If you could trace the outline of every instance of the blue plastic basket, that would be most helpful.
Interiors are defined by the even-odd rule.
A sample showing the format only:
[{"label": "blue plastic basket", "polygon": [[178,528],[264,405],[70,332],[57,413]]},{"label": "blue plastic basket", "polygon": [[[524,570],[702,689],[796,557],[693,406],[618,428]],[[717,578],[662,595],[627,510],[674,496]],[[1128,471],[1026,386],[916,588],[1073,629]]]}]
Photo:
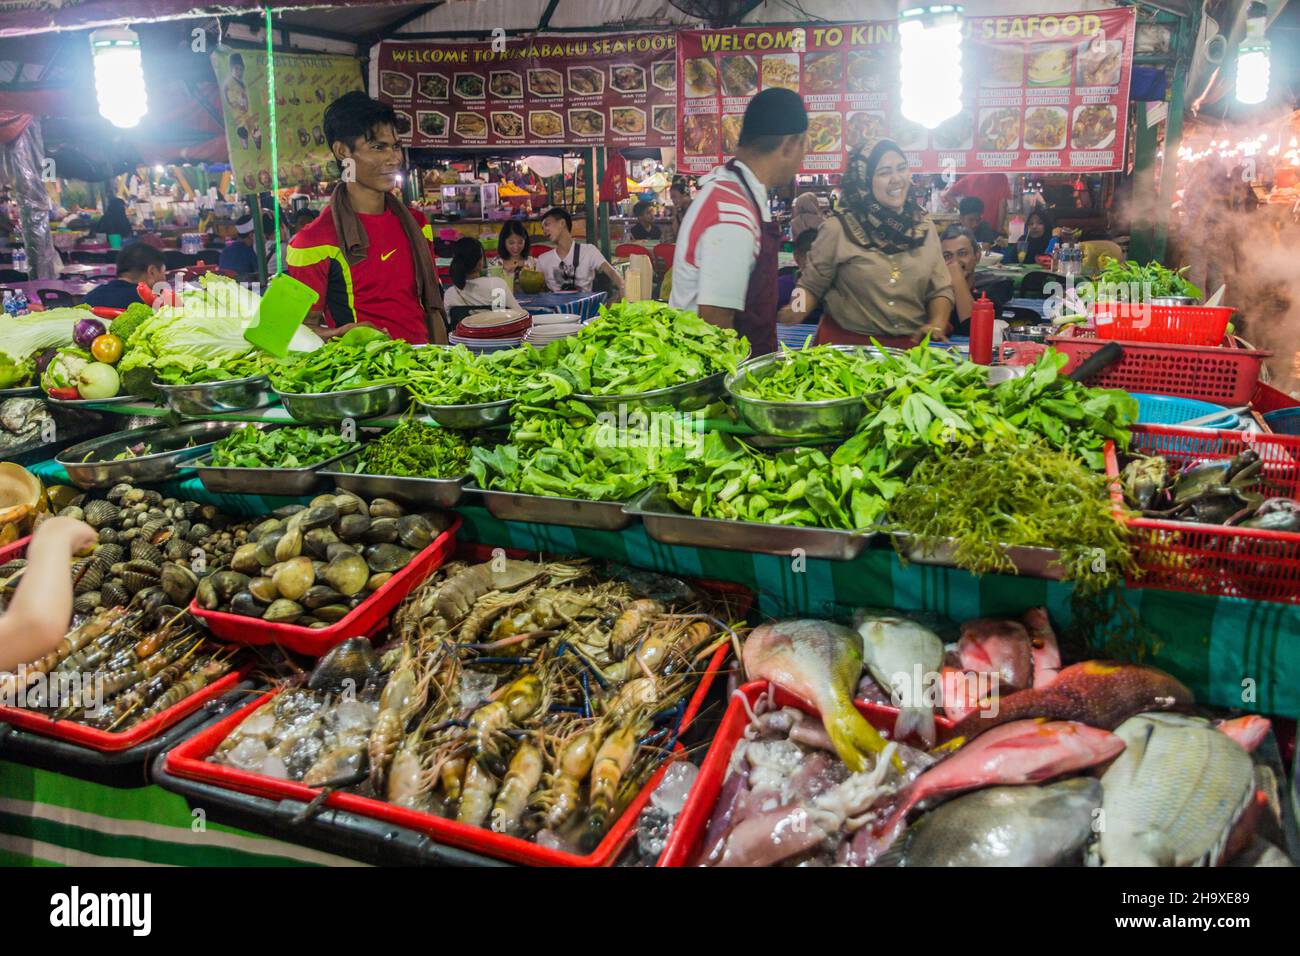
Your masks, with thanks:
[{"label": "blue plastic basket", "polygon": [[1300,435],[1300,407],[1295,407],[1276,410],[1263,416],[1264,420],[1275,433],[1287,435]]},{"label": "blue plastic basket", "polygon": [[1142,424],[1165,425],[1175,425],[1216,412],[1224,412],[1222,417],[1195,427],[1211,429],[1235,429],[1239,422],[1238,416],[1217,404],[1173,396],[1139,393],[1133,393],[1139,404],[1138,422]]}]

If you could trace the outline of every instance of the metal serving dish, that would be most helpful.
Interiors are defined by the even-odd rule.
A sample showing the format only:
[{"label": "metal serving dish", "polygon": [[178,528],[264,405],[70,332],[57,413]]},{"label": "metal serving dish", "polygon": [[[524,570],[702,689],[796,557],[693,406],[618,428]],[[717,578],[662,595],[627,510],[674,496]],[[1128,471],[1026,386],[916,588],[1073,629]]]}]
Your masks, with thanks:
[{"label": "metal serving dish", "polygon": [[[195,463],[194,467],[201,482],[208,491],[215,493],[256,494],[290,496],[306,495],[325,485],[327,480],[320,474],[322,470],[356,453],[358,448],[354,447],[344,452],[308,466],[294,469],[276,468],[249,468],[212,465],[210,454]],[[231,423],[232,428],[242,427],[243,423]]]},{"label": "metal serving dish", "polygon": [[[174,427],[144,427],[98,437],[66,449],[57,455],[55,461],[65,468],[73,485],[85,489],[107,487],[122,481],[145,483],[165,481],[178,475],[183,463],[203,455],[217,441],[238,427],[240,423],[222,422],[193,422]],[[113,456],[140,442],[146,442],[158,450],[154,453],[117,461],[111,460]],[[186,447],[192,438],[196,445]],[[83,461],[90,455],[93,460]]]},{"label": "metal serving dish", "polygon": [[357,459],[356,452],[350,454],[329,467],[321,469],[320,476],[332,480],[339,488],[367,498],[381,497],[396,500],[409,507],[422,508],[433,506],[450,509],[459,504],[464,495],[464,485],[471,477],[467,474],[456,478],[440,479],[363,474],[353,472]]},{"label": "metal serving dish", "polygon": [[[748,379],[761,377],[780,363],[798,359],[798,353],[784,350],[754,358],[741,365],[735,373],[725,379],[725,388],[742,420],[751,428],[763,435],[798,441],[822,441],[845,437],[854,432],[867,410],[867,401],[885,393],[815,401],[779,401],[749,398],[738,394],[738,389]],[[840,351],[870,351],[865,347],[831,346]]]},{"label": "metal serving dish", "polygon": [[1152,305],[1163,306],[1195,306],[1200,304],[1200,300],[1191,297],[1181,296],[1164,296],[1160,297],[1153,297],[1150,301]]},{"label": "metal serving dish", "polygon": [[322,393],[289,393],[274,391],[290,415],[297,422],[308,424],[333,424],[348,419],[361,420],[377,418],[400,413],[409,405],[409,397],[403,385],[378,385],[359,389]]},{"label": "metal serving dish", "polygon": [[798,548],[806,557],[842,561],[852,560],[862,555],[875,531],[853,532],[839,530],[743,522],[693,516],[678,509],[658,486],[643,493],[626,506],[625,513],[641,519],[649,536],[660,543],[693,547],[755,552],[790,557]]},{"label": "metal serving dish", "polygon": [[464,492],[483,495],[488,512],[498,519],[615,531],[628,527],[633,522],[633,516],[625,510],[625,503],[526,494],[483,489],[472,481],[464,486]]},{"label": "metal serving dish", "polygon": [[4,401],[11,398],[22,397],[36,397],[42,395],[43,391],[39,385],[33,385],[31,386],[15,387],[0,389],[0,401]]},{"label": "metal serving dish", "polygon": [[134,403],[139,403],[147,405],[153,405],[150,401],[140,396],[130,395],[119,395],[104,399],[78,399],[72,400],[56,399],[46,394],[43,399],[51,405],[68,408],[91,409],[102,406],[111,406]]},{"label": "metal serving dish", "polygon": [[441,426],[452,429],[469,430],[503,425],[509,422],[514,399],[507,399],[499,401],[485,403],[454,405],[437,405],[420,402],[419,406],[426,414]]},{"label": "metal serving dish", "polygon": [[643,392],[620,395],[600,396],[574,393],[571,398],[584,403],[598,412],[605,411],[617,412],[619,408],[650,410],[654,408],[669,407],[683,411],[692,411],[706,406],[724,394],[727,373],[720,372],[713,375],[680,385]]},{"label": "metal serving dish", "polygon": [[[1060,563],[1061,554],[1057,549],[1011,546],[1002,548],[1019,576],[1061,581],[1066,579],[1067,571]],[[912,536],[904,532],[892,532],[897,551],[908,561],[922,565],[957,568],[953,555],[954,546],[951,539],[943,539],[930,550],[923,549],[918,542],[911,541]]]},{"label": "metal serving dish", "polygon": [[212,414],[234,412],[271,405],[275,400],[268,377],[263,374],[236,379],[186,385],[169,385],[158,382],[153,383],[168,407],[182,416],[200,417]]}]

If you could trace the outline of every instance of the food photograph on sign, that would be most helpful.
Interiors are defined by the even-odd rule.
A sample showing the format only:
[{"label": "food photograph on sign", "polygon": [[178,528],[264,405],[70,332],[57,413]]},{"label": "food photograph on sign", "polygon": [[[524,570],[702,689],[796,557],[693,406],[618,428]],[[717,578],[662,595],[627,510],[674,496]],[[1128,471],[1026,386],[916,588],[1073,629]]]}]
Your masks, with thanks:
[{"label": "food photograph on sign", "polygon": [[847,149],[852,150],[862,146],[869,148],[871,144],[887,136],[887,120],[885,114],[879,111],[856,111],[847,113],[845,124],[845,144]]},{"label": "food photograph on sign", "polygon": [[486,118],[479,114],[468,112],[456,112],[454,130],[459,136],[474,138],[486,136],[488,125]]},{"label": "food photograph on sign", "polygon": [[536,110],[529,113],[529,128],[533,135],[544,138],[561,137],[564,132],[563,119],[560,114],[550,110]]},{"label": "food photograph on sign", "polygon": [[1119,83],[1123,64],[1122,58],[1123,44],[1118,40],[1105,40],[1100,39],[1079,45],[1076,56],[1077,69],[1076,84],[1080,86],[1114,86]]},{"label": "food photograph on sign", "polygon": [[[395,110],[396,121],[395,130],[400,139],[409,139],[413,126],[410,113],[403,110]],[[311,142],[311,134],[304,128],[299,128],[298,137],[300,145],[306,148]]]},{"label": "food photograph on sign", "polygon": [[615,132],[627,135],[635,135],[644,134],[646,127],[646,116],[644,110],[633,107],[615,107],[610,110],[610,125]]},{"label": "food photograph on sign", "polygon": [[1116,107],[1105,105],[1076,106],[1073,116],[1071,130],[1071,146],[1075,149],[1103,149],[1114,145],[1117,130]]},{"label": "food photograph on sign", "polygon": [[906,119],[900,115],[895,115],[891,120],[890,131],[895,142],[904,150],[916,151],[926,149],[929,141],[929,131],[923,126]]},{"label": "food photograph on sign", "polygon": [[720,70],[723,91],[725,95],[733,97],[750,97],[758,91],[758,71],[753,57],[746,55],[722,56]]},{"label": "food photograph on sign", "polygon": [[410,98],[414,84],[410,77],[402,73],[391,71],[382,71],[380,78],[380,87],[383,93],[395,99]]},{"label": "food photograph on sign", "polygon": [[494,71],[490,73],[489,90],[494,97],[509,99],[523,97],[523,84],[521,74],[511,71]]},{"label": "food photograph on sign", "polygon": [[983,69],[980,76],[980,85],[986,88],[1017,88],[1022,86],[1025,66],[1025,52],[1020,46],[998,46],[984,47]]},{"label": "food photograph on sign", "polygon": [[714,114],[693,114],[684,117],[681,135],[681,147],[685,153],[696,155],[717,155],[719,151],[719,117]]},{"label": "food photograph on sign", "polygon": [[665,61],[659,61],[652,64],[652,84],[663,91],[676,91],[676,63],[673,59]]},{"label": "food photograph on sign", "polygon": [[1029,87],[1052,87],[1069,86],[1071,77],[1071,67],[1073,48],[1068,46],[1053,46],[1043,49],[1032,49],[1028,58],[1027,73]]},{"label": "food photograph on sign", "polygon": [[718,75],[717,70],[712,61],[705,57],[685,59],[684,72],[685,92],[688,97],[707,97],[716,95],[718,91]]},{"label": "food photograph on sign", "polygon": [[601,95],[604,91],[604,71],[590,67],[580,66],[571,66],[567,68],[569,89],[572,93],[583,96],[592,95]]},{"label": "food photograph on sign", "polygon": [[1027,150],[1056,150],[1064,148],[1065,144],[1067,124],[1067,114],[1065,109],[1052,106],[1040,106],[1027,109],[1024,115],[1024,145]]},{"label": "food photograph on sign", "polygon": [[556,70],[545,68],[529,69],[527,75],[529,91],[533,96],[545,98],[550,97],[557,97],[563,95],[563,86],[561,74]]},{"label": "food photograph on sign", "polygon": [[961,112],[940,124],[932,131],[933,148],[944,150],[967,150],[973,147],[974,117],[971,110],[962,110]]},{"label": "food photograph on sign", "polygon": [[493,131],[499,136],[505,138],[518,138],[523,136],[524,128],[523,118],[520,114],[510,111],[493,111],[491,117]]},{"label": "food photograph on sign", "polygon": [[644,68],[631,64],[610,65],[610,85],[612,90],[619,93],[644,93],[646,89],[646,77]]},{"label": "food photograph on sign", "polygon": [[722,152],[726,155],[735,155],[743,122],[743,114],[724,114],[721,119],[722,139]]},{"label": "food photograph on sign", "polygon": [[603,135],[605,130],[605,120],[603,114],[595,110],[589,109],[568,109],[569,131],[578,136],[594,136]]},{"label": "food photograph on sign", "polygon": [[803,74],[803,93],[808,94],[836,93],[840,89],[841,57],[838,52],[809,54],[805,56]]},{"label": "food photograph on sign", "polygon": [[991,151],[1007,151],[1019,149],[1020,140],[1020,111],[1016,108],[981,109],[976,149]]},{"label": "food photograph on sign", "polygon": [[448,117],[443,113],[435,111],[418,111],[417,116],[417,130],[423,135],[433,137],[440,137],[446,134]]},{"label": "food photograph on sign", "polygon": [[418,92],[420,99],[436,101],[446,101],[448,97],[449,84],[446,76],[441,74],[420,73],[417,80]]},{"label": "food photograph on sign", "polygon": [[841,150],[843,141],[842,119],[840,113],[830,112],[815,112],[808,115],[808,151],[814,153],[829,153]]},{"label": "food photograph on sign", "polygon": [[464,99],[481,99],[485,97],[485,87],[483,77],[477,74],[459,73],[455,77],[453,87],[456,95]]},{"label": "food photograph on sign", "polygon": [[799,58],[797,54],[770,54],[762,57],[762,88],[783,88],[799,93]]},{"label": "food photograph on sign", "polygon": [[849,51],[847,58],[847,90],[851,93],[863,93],[880,92],[887,89],[889,78],[889,63],[885,52],[878,50]]},{"label": "food photograph on sign", "polygon": [[671,105],[653,106],[652,113],[652,125],[655,130],[665,134],[676,134],[676,107]]}]

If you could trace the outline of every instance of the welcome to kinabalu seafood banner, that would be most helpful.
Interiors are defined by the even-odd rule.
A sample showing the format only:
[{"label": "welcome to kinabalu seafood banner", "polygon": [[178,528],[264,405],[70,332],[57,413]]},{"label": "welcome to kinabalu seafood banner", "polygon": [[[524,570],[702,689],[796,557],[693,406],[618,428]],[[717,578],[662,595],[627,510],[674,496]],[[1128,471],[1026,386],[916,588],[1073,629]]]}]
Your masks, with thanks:
[{"label": "welcome to kinabalu seafood banner", "polygon": [[801,94],[810,115],[809,143],[804,172],[839,172],[852,149],[885,136],[896,140],[917,172],[1107,171],[1122,168],[1136,13],[1130,8],[1095,12],[974,18],[966,20],[963,53],[963,111],[931,131],[904,119],[899,111],[897,22],[893,21],[678,32],[679,171],[703,173],[733,154],[746,104],[761,88],[785,87]]},{"label": "welcome to kinabalu seafood banner", "polygon": [[[323,114],[329,103],[345,93],[363,88],[360,62],[351,56],[275,54],[277,154],[278,178],[281,186],[318,181],[331,175],[332,156],[323,131]],[[211,55],[220,91],[231,165],[236,184],[242,193],[264,191],[272,189],[271,124],[266,52],[221,49]]]},{"label": "welcome to kinabalu seafood banner", "polygon": [[401,141],[413,147],[456,146],[673,146],[677,138],[675,36],[671,31],[633,34],[545,36],[489,42],[382,41],[371,52],[370,93],[397,109]]}]

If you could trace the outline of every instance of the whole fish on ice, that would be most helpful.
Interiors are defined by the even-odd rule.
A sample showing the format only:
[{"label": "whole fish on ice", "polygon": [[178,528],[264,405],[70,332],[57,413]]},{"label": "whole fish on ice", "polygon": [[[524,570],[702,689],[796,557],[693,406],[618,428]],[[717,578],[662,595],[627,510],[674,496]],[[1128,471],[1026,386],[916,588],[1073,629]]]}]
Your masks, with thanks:
[{"label": "whole fish on ice", "polygon": [[943,663],[944,651],[942,640],[932,631],[911,619],[863,610],[856,615],[855,624],[861,637],[863,663],[877,683],[890,690],[893,700],[899,704],[900,712],[894,730],[895,739],[902,740],[914,733],[930,747],[936,740],[933,706],[924,699],[926,688],[920,684],[926,680],[937,681]]},{"label": "whole fish on ice", "polygon": [[[836,623],[815,619],[795,619],[768,623],[756,628],[744,642],[743,665],[749,679],[765,679],[812,703],[820,715],[837,753],[852,772],[860,772],[868,767],[868,756],[882,753],[888,744],[854,707],[852,698],[862,667],[862,640],[855,631]],[[901,773],[903,768],[900,758],[893,756],[893,762]]]}]

